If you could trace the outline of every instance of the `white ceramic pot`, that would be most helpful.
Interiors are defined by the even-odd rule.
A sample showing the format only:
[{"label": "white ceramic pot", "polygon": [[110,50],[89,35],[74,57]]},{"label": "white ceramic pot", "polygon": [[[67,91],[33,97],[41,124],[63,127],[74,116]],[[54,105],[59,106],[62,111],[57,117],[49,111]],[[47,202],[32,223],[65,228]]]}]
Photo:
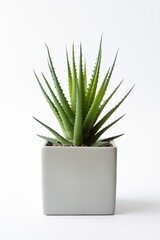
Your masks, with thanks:
[{"label": "white ceramic pot", "polygon": [[113,141],[113,147],[78,147],[44,146],[42,149],[42,173],[43,195],[43,212],[47,215],[60,215],[103,214],[114,214],[115,210],[116,186],[116,175],[117,149]]}]

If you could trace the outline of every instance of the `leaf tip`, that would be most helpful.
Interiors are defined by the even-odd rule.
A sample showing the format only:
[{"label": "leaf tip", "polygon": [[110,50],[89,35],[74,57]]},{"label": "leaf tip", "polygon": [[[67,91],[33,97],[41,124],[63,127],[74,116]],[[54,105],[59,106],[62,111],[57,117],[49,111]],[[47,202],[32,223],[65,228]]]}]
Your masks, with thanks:
[{"label": "leaf tip", "polygon": [[102,30],[101,38],[100,39],[102,43],[103,38],[103,34],[104,34]]},{"label": "leaf tip", "polygon": [[47,49],[49,49],[47,43],[44,42],[45,45]]}]

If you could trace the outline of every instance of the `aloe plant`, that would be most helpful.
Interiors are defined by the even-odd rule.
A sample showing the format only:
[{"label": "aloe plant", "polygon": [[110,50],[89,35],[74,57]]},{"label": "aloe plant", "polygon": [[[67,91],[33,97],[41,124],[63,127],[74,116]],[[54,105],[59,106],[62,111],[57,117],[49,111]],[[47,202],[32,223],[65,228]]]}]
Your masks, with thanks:
[{"label": "aloe plant", "polygon": [[102,112],[121,85],[123,81],[122,80],[110,95],[104,100],[115,65],[118,53],[118,50],[112,65],[108,70],[101,84],[99,84],[99,77],[102,54],[102,38],[101,38],[97,57],[93,72],[89,84],[87,84],[86,60],[83,61],[82,51],[82,47],[80,44],[79,65],[79,69],[77,69],[75,58],[74,43],[72,47],[72,58],[70,62],[67,50],[66,51],[66,55],[68,75],[69,95],[69,102],[67,99],[62,89],[54,68],[49,49],[47,45],[46,45],[48,57],[48,65],[54,86],[51,85],[42,72],[42,77],[49,93],[49,95],[45,90],[35,71],[34,73],[41,90],[62,129],[64,136],[60,135],[57,131],[47,125],[34,117],[34,119],[42,125],[52,133],[53,137],[54,138],[40,135],[37,135],[53,145],[61,144],[62,145],[83,146],[81,145],[92,146],[103,146],[110,142],[110,141],[123,135],[121,134],[113,136],[100,140],[101,135],[105,132],[122,118],[124,115],[120,116],[119,118],[108,124],[106,123],[114,112],[115,112],[127,97],[133,88],[133,86],[119,102],[102,117],[100,118]]}]

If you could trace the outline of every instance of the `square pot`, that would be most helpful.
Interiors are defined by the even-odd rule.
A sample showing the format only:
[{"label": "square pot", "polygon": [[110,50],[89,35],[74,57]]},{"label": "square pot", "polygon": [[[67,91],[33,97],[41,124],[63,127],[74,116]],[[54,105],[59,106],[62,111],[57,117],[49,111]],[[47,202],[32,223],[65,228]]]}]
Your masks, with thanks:
[{"label": "square pot", "polygon": [[43,212],[47,215],[75,215],[88,214],[86,215],[95,214],[114,214],[115,210],[116,186],[116,177],[117,149],[113,141],[112,143],[113,147],[90,147],[46,146],[42,147],[42,180],[43,192],[42,190],[43,198]]}]

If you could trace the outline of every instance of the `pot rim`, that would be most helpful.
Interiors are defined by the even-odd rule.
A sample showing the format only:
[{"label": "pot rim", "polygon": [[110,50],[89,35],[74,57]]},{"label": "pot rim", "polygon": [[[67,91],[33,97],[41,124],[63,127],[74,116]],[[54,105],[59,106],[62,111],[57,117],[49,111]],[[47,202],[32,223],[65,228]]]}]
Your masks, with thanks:
[{"label": "pot rim", "polygon": [[51,146],[46,146],[47,141],[46,140],[42,147],[42,149],[45,148],[58,148],[73,149],[90,149],[88,148],[97,149],[107,149],[116,148],[116,145],[114,140],[113,140],[109,142],[113,145],[111,146],[98,146],[100,147],[96,146],[65,146],[61,145]]}]

